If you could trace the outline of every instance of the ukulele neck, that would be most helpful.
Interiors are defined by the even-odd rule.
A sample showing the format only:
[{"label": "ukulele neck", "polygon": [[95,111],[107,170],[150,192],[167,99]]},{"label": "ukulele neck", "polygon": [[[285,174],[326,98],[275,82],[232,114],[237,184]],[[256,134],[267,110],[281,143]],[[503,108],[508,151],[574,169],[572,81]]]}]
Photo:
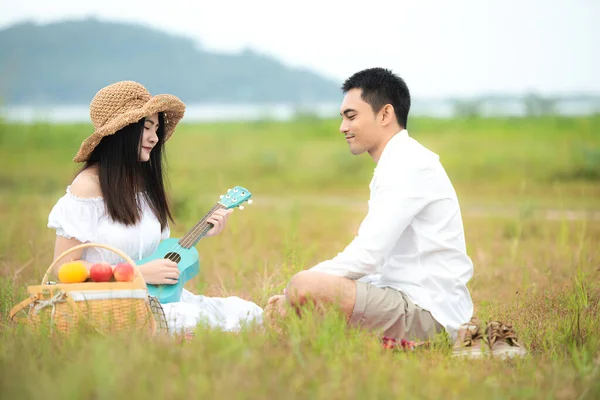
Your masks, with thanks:
[{"label": "ukulele neck", "polygon": [[182,237],[180,239],[178,243],[183,247],[188,249],[196,245],[198,241],[214,226],[206,221],[216,211],[221,209],[225,209],[226,207],[219,203],[216,203],[200,221],[195,225]]}]

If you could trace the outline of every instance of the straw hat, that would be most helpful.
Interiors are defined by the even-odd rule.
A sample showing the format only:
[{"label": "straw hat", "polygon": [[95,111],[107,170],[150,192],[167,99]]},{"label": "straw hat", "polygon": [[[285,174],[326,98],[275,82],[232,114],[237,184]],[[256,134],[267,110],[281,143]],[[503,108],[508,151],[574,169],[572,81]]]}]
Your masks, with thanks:
[{"label": "straw hat", "polygon": [[110,85],[97,92],[90,105],[90,115],[95,131],[83,141],[79,150],[74,158],[74,162],[85,162],[103,137],[113,134],[128,125],[137,122],[143,118],[158,112],[164,112],[164,119],[165,141],[169,139],[178,123],[184,115],[185,105],[182,101],[173,95],[163,94],[152,96],[144,86],[134,81],[122,81]]}]

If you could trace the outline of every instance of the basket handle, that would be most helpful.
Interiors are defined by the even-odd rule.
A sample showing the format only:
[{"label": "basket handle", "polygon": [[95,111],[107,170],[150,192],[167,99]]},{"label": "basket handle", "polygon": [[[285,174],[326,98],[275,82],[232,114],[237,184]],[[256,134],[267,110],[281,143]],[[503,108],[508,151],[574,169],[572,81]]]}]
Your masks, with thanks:
[{"label": "basket handle", "polygon": [[68,249],[56,258],[52,263],[44,275],[42,281],[42,285],[47,284],[49,276],[51,272],[58,263],[61,260],[69,254],[78,250],[87,248],[92,247],[97,247],[106,249],[111,251],[115,253],[124,259],[134,267],[134,273],[141,277],[145,287],[146,285],[145,281],[143,278],[135,262],[126,254],[120,250],[111,246],[103,244],[95,243],[89,243],[81,244]]},{"label": "basket handle", "polygon": [[31,303],[35,302],[38,298],[37,296],[31,296],[15,305],[10,311],[9,314],[9,320],[13,321],[14,322],[23,322],[27,319],[25,318],[15,318],[16,314],[26,309]]}]

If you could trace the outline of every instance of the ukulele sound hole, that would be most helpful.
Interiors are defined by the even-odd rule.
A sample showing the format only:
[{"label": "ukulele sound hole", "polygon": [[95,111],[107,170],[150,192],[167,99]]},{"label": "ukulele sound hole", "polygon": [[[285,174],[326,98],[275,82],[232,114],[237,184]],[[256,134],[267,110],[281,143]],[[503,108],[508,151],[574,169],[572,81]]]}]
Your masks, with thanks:
[{"label": "ukulele sound hole", "polygon": [[178,253],[172,252],[168,253],[167,253],[164,258],[175,262],[178,263],[181,261],[181,257]]}]

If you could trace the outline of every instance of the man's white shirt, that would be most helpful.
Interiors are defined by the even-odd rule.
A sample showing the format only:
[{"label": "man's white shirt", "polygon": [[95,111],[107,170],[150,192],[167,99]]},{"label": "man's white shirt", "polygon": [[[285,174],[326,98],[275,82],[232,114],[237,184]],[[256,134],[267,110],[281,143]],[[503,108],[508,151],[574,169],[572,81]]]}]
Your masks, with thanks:
[{"label": "man's white shirt", "polygon": [[370,283],[379,287],[390,287],[403,292],[418,306],[428,311],[454,338],[459,326],[471,319],[473,312],[473,303],[466,285],[473,275],[473,264],[466,252],[466,247],[461,213],[456,193],[452,184],[439,160],[439,156],[427,149],[402,130],[390,139],[380,157],[371,181],[367,215],[359,227],[358,234],[350,244],[334,258],[320,263],[311,269]]}]

